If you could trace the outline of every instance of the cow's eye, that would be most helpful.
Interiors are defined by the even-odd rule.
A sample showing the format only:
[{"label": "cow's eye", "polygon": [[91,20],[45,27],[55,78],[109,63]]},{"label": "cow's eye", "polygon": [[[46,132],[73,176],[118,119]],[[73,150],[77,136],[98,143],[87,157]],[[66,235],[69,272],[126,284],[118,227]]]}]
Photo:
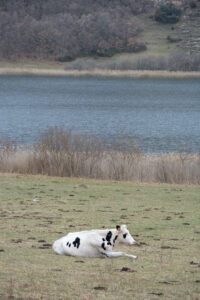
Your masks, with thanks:
[{"label": "cow's eye", "polygon": [[127,235],[127,233],[126,233],[124,234],[123,235],[124,240],[125,239]]}]

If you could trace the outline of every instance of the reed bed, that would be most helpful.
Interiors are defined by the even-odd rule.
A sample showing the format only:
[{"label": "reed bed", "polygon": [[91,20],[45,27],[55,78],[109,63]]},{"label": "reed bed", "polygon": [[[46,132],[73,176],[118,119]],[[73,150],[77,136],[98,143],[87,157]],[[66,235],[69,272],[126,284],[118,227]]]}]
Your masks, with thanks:
[{"label": "reed bed", "polygon": [[24,149],[7,142],[1,143],[0,152],[0,172],[5,172],[27,174],[40,174],[52,176],[71,177],[83,177],[99,179],[137,182],[146,183],[192,184],[200,184],[200,155],[187,153],[183,152],[151,155],[152,154],[143,154],[136,141],[135,138],[127,140],[123,138],[119,137],[117,141],[112,141],[112,144],[107,145],[106,142],[92,136],[75,134],[70,130],[66,131],[62,129],[55,128],[51,128],[41,135],[39,141],[29,149]]},{"label": "reed bed", "polygon": [[165,78],[169,79],[173,78],[188,79],[186,78],[199,79],[200,77],[200,71],[176,71],[154,70],[118,70],[106,69],[104,70],[96,68],[91,70],[71,70],[53,69],[27,68],[23,68],[17,67],[19,68],[4,67],[6,68],[0,68],[0,75],[20,75],[43,76],[49,76],[72,77],[99,77],[122,78],[161,78],[165,79]]}]

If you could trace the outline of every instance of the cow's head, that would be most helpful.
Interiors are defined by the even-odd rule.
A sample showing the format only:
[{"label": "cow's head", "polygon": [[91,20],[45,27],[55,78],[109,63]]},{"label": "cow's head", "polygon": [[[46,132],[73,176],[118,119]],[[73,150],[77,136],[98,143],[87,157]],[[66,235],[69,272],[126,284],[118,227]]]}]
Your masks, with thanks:
[{"label": "cow's head", "polygon": [[131,245],[136,244],[136,242],[132,236],[131,235],[126,225],[120,225],[122,226],[117,225],[116,228],[119,234],[118,233],[119,242]]}]

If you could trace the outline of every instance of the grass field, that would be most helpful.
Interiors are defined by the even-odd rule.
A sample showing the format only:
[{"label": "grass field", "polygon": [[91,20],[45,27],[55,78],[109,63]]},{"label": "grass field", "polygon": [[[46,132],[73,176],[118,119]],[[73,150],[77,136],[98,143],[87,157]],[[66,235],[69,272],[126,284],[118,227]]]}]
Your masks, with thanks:
[{"label": "grass field", "polygon": [[[12,175],[2,174],[0,178],[0,236],[0,299],[138,299],[199,299],[200,289],[200,186],[164,185],[139,185],[130,183],[49,177]],[[52,242],[70,231],[84,230],[95,228],[113,228],[117,224],[126,224],[139,245],[131,247],[118,245],[120,249],[138,256],[138,260],[131,260],[127,258],[109,259],[99,259],[57,256],[51,249]]]}]

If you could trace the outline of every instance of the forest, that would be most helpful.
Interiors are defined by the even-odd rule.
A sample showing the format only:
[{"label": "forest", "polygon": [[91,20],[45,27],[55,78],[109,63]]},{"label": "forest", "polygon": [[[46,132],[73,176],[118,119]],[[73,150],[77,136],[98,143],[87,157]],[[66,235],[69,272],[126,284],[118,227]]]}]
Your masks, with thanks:
[{"label": "forest", "polygon": [[57,1],[51,0],[0,0],[0,58],[7,59],[18,59],[22,58],[55,60],[62,61],[70,61],[77,57],[84,56],[111,56],[116,53],[123,52],[136,52],[145,50],[145,45],[137,41],[137,37],[141,29],[134,17],[140,14],[149,11],[152,6],[151,0],[100,0],[96,1],[92,0],[61,0]]}]

